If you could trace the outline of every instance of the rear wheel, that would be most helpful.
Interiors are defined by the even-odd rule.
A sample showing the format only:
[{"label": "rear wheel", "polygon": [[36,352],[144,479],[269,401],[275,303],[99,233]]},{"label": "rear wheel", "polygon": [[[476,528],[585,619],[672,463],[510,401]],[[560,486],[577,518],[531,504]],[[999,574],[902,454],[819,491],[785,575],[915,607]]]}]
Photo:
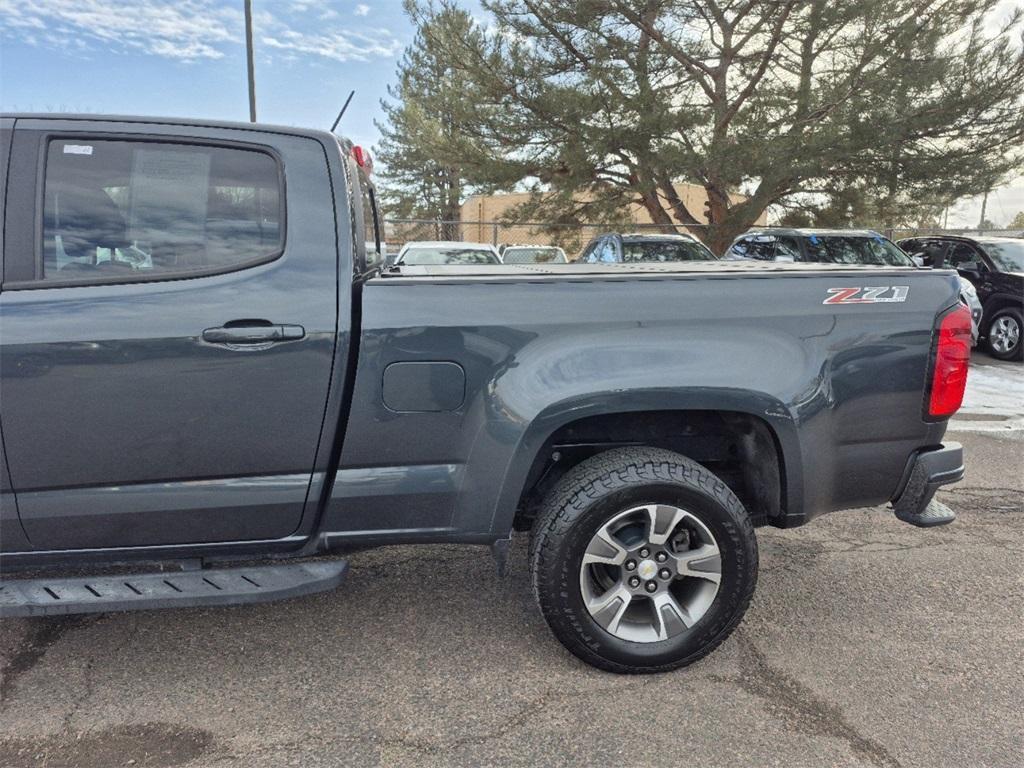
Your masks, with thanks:
[{"label": "rear wheel", "polygon": [[756,584],[758,560],[756,540],[750,518],[731,490],[706,468],[676,453],[652,448],[624,448],[600,454],[575,467],[551,491],[535,523],[531,563],[534,588],[541,611],[556,637],[574,654],[594,666],[614,672],[632,673],[664,671],[695,662],[718,646],[738,624],[748,606]]},{"label": "rear wheel", "polygon": [[1024,324],[1020,310],[1013,308],[1005,308],[996,312],[989,323],[987,333],[987,347],[991,355],[1001,360],[1021,360],[1024,355],[1024,340],[1022,332]]}]

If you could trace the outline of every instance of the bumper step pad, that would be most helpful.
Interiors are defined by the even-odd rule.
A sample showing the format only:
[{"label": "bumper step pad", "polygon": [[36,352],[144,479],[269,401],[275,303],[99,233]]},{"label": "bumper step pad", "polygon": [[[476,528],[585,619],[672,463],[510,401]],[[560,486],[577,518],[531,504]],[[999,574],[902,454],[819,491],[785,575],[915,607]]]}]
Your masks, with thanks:
[{"label": "bumper step pad", "polygon": [[953,522],[956,518],[956,514],[951,508],[933,498],[922,511],[916,514],[912,514],[899,509],[895,510],[896,517],[902,521],[918,527],[931,527],[943,525]]},{"label": "bumper step pad", "polygon": [[265,566],[69,578],[47,578],[0,581],[0,617],[26,617],[183,607],[230,605],[264,602],[322,592],[339,586],[347,571],[348,561],[333,560],[320,562],[296,563]]},{"label": "bumper step pad", "polygon": [[956,519],[956,513],[946,505],[933,499],[938,487],[960,481],[964,476],[963,450],[960,444],[952,442],[940,447],[919,453],[913,459],[910,473],[903,491],[893,503],[894,515],[902,521],[918,527],[933,527],[950,523]]}]

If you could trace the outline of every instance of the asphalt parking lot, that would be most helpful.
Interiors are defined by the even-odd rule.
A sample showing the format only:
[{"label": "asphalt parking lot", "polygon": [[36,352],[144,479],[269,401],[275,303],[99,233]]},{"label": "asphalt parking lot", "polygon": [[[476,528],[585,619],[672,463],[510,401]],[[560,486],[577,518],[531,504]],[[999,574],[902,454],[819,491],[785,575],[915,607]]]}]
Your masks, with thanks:
[{"label": "asphalt parking lot", "polygon": [[11,621],[0,624],[0,766],[103,766],[572,765],[651,766],[1024,766],[1024,566],[1024,368],[977,356],[967,401],[949,434],[968,451],[967,479],[939,496],[960,515],[951,526],[930,530],[911,529],[882,508],[834,514],[796,531],[760,530],[761,573],[757,596],[741,628],[713,655],[689,669],[654,677],[618,677],[589,669],[561,649],[534,608],[526,574],[524,541],[515,546],[509,576],[499,579],[486,549],[437,546],[391,548],[354,555],[348,582],[337,592],[267,606]]}]

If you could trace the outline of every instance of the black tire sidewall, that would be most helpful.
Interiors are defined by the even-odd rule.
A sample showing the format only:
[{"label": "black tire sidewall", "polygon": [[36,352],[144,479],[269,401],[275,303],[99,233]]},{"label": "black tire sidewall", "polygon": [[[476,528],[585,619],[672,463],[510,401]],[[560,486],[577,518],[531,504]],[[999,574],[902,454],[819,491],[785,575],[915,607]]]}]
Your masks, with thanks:
[{"label": "black tire sidewall", "polygon": [[[551,623],[564,623],[563,629],[572,631],[587,650],[601,658],[623,666],[653,668],[679,666],[717,644],[721,635],[729,632],[748,601],[757,567],[756,546],[749,523],[740,517],[745,514],[741,507],[738,514],[710,495],[691,486],[658,478],[643,478],[641,482],[634,482],[604,494],[577,511],[574,519],[543,569],[560,608]],[[662,503],[676,506],[693,514],[711,531],[719,547],[722,560],[722,580],[713,604],[693,627],[673,638],[653,643],[630,642],[613,636],[594,621],[584,604],[580,588],[580,571],[583,553],[597,530],[611,518],[627,509],[649,503]]]}]

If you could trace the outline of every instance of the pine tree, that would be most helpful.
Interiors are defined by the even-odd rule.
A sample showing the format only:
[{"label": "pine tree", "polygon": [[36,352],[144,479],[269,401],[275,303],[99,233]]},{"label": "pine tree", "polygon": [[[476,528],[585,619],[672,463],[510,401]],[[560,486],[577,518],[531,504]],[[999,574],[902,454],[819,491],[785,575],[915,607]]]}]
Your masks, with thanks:
[{"label": "pine tree", "polygon": [[[788,0],[737,3],[707,0],[483,0],[494,20],[494,31],[483,40],[455,35],[430,37],[431,55],[461,73],[474,93],[470,115],[476,158],[464,167],[467,181],[528,185],[545,195],[534,198],[532,214],[562,221],[578,216],[595,220],[639,203],[663,229],[688,228],[719,251],[771,206],[784,204],[857,211],[877,226],[930,217],[952,198],[986,189],[1024,163],[1024,50],[1020,9],[993,32],[988,22],[998,0]],[[680,181],[701,185],[707,196],[705,211],[693,210],[675,192]],[[411,9],[421,29],[439,15],[431,7]]]},{"label": "pine tree", "polygon": [[[468,12],[447,1],[430,10],[430,16],[419,27],[414,40],[404,53],[397,70],[397,85],[389,88],[390,101],[382,101],[385,120],[376,124],[383,137],[375,152],[381,166],[382,192],[386,213],[394,217],[410,217],[457,222],[460,217],[460,207],[471,188],[467,181],[467,169],[479,156],[472,133],[472,125],[482,111],[469,76],[446,58],[445,52],[456,44],[482,49],[487,45],[486,37]],[[406,7],[410,14],[417,13],[415,2],[407,0]]]}]

